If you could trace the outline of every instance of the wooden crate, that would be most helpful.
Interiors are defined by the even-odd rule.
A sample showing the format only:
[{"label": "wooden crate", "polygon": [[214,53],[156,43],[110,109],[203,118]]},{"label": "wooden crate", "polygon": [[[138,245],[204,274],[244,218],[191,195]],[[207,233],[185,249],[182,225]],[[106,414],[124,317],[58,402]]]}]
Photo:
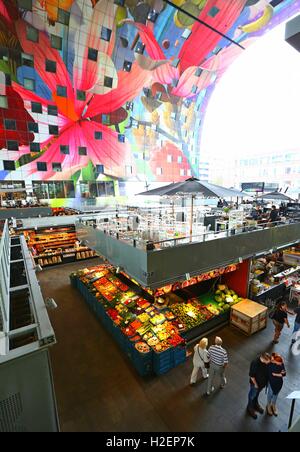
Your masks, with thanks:
[{"label": "wooden crate", "polygon": [[268,308],[251,300],[245,299],[237,304],[233,306],[231,310],[230,323],[237,328],[247,335],[251,335],[267,327],[268,315]]}]

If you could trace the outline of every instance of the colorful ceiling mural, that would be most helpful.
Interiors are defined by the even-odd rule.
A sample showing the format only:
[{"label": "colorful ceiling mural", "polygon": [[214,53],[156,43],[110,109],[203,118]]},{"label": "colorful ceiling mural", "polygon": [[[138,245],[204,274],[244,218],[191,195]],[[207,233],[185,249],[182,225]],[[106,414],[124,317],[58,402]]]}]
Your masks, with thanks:
[{"label": "colorful ceiling mural", "polygon": [[[0,0],[0,166],[0,179],[45,180],[95,180],[104,176],[135,181],[178,181],[198,174],[202,124],[208,102],[214,87],[227,68],[255,39],[300,10],[300,1],[236,0],[173,0],[174,6],[162,0]],[[199,18],[199,23],[192,16]]]}]

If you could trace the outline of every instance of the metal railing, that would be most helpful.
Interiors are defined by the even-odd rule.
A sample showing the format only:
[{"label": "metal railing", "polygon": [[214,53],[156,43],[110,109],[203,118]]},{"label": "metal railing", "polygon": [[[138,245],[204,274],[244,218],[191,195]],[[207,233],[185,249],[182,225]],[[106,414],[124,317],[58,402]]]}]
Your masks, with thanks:
[{"label": "metal railing", "polygon": [[271,229],[275,227],[282,227],[291,224],[300,223],[300,219],[288,219],[284,221],[280,221],[258,225],[242,226],[234,229],[230,229],[219,231],[209,231],[199,234],[191,235],[187,235],[179,237],[175,237],[168,239],[159,240],[143,239],[141,237],[145,230],[128,231],[124,231],[115,227],[113,229],[109,223],[101,223],[97,222],[97,219],[88,219],[80,218],[77,223],[93,227],[100,230],[105,234],[123,242],[143,250],[151,251],[160,250],[169,247],[176,247],[181,245],[185,245],[189,243],[200,243],[212,240],[215,240],[227,238],[237,235],[246,234],[250,232],[258,232],[267,229]]}]

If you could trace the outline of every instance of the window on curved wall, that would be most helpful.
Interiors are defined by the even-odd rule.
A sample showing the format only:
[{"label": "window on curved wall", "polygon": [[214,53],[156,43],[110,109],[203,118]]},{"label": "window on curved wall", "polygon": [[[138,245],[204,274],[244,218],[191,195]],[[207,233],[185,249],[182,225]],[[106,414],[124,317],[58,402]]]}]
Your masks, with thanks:
[{"label": "window on curved wall", "polygon": [[32,183],[33,187],[33,191],[34,195],[40,199],[58,199],[71,198],[75,198],[75,187],[73,181],[50,181],[46,182],[38,181],[33,181]]}]

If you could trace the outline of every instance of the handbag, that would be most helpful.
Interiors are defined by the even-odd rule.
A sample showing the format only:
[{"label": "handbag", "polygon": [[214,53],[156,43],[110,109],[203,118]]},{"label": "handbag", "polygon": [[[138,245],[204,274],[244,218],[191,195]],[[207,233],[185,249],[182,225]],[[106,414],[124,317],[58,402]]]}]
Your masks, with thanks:
[{"label": "handbag", "polygon": [[200,359],[204,364],[205,369],[210,369],[210,362],[204,362],[204,361],[201,356],[199,350],[199,345],[198,348],[198,354],[200,358]]},{"label": "handbag", "polygon": [[269,314],[269,318],[272,320],[276,319],[275,318],[276,309],[272,309],[274,310],[271,310]]}]

